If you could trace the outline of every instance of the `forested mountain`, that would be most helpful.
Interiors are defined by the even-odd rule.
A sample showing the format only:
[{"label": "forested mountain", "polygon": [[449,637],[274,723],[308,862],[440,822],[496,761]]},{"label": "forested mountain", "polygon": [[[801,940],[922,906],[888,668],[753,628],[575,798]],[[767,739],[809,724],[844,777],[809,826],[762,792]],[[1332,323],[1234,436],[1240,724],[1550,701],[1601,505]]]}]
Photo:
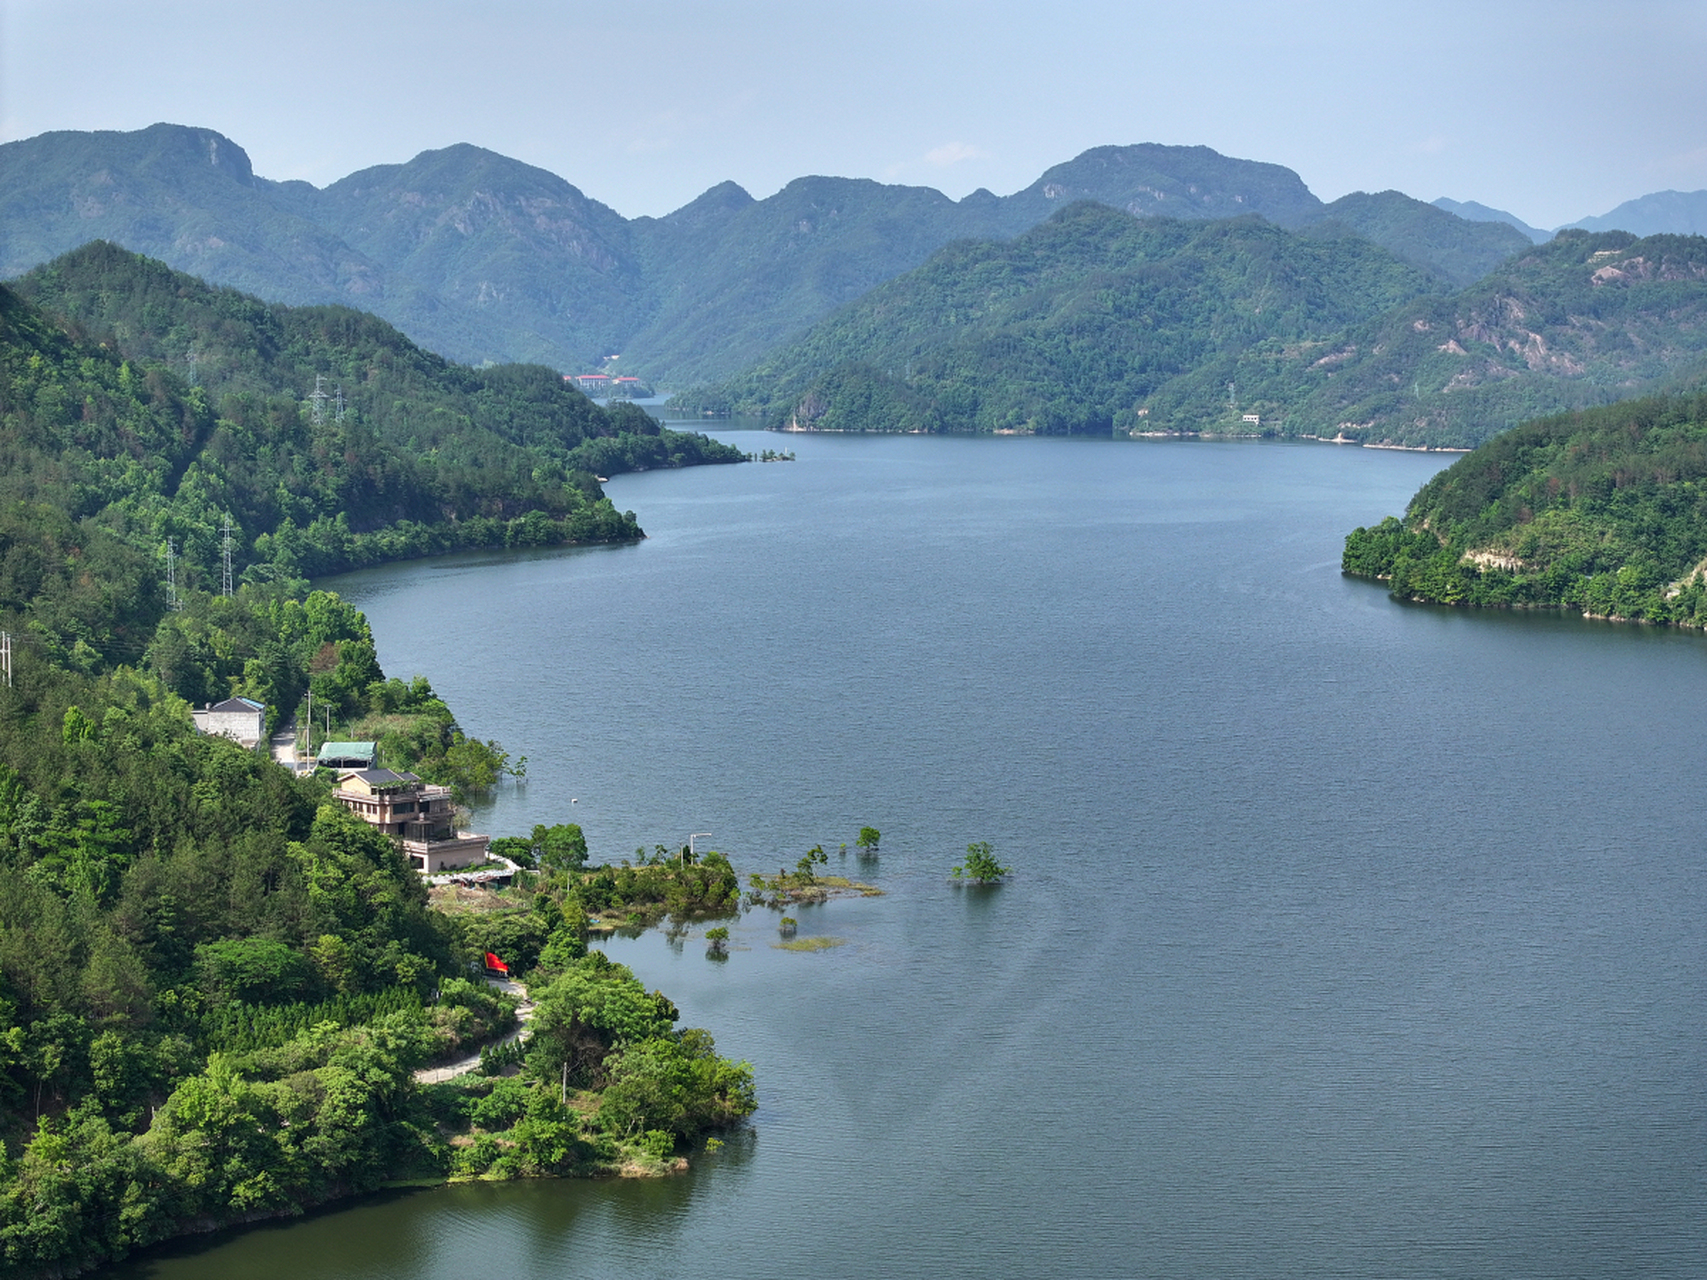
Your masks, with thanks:
[{"label": "forested mountain", "polygon": [[1255,220],[1205,224],[1131,220],[1100,206],[1081,205],[1011,243],[959,244],[833,316],[737,379],[680,398],[684,406],[743,412],[825,430],[1246,431],[1437,447],[1467,447],[1535,415],[1682,384],[1707,372],[1707,239],[1570,233],[1527,251],[1468,289],[1453,293],[1359,238],[1332,239],[1319,224],[1293,234]]},{"label": "forested mountain", "polygon": [[1218,155],[1207,147],[1102,146],[1051,169],[1025,190],[1003,198],[981,190],[957,202],[933,190],[827,177],[801,178],[763,201],[725,183],[667,217],[626,220],[553,174],[464,144],[362,171],[321,190],[301,182],[276,183],[256,176],[240,146],[208,130],[158,125],[135,133],[58,133],[0,146],[0,275],[18,274],[92,238],[103,237],[205,277],[287,303],[347,303],[383,316],[428,348],[466,362],[529,360],[581,372],[620,352],[619,369],[673,389],[729,375],[874,286],[914,267],[954,239],[1016,236],[1077,199],[1092,199],[1142,216],[1211,219],[1255,213],[1289,228],[1332,221],[1455,283],[1496,262],[1503,248],[1487,224],[1456,220],[1393,192],[1325,207],[1288,168]]},{"label": "forested mountain", "polygon": [[1530,422],[1494,438],[1431,479],[1411,502],[1403,521],[1393,518],[1348,535],[1343,563],[1347,573],[1387,580],[1397,598],[1489,607],[1563,607],[1588,615],[1707,627],[1707,397],[1700,393],[1627,402]]},{"label": "forested mountain", "polygon": [[1296,173],[1280,165],[1229,158],[1203,146],[1188,147],[1141,144],[1097,147],[1046,171],[1035,183],[1003,202],[1009,232],[1016,235],[1074,201],[1091,200],[1118,208],[1134,216],[1182,219],[1219,219],[1257,213],[1282,226],[1296,226],[1318,218],[1324,206]]},{"label": "forested mountain", "polygon": [[[739,378],[687,402],[817,429],[890,430],[1011,430],[1066,434],[1171,428],[1187,414],[1182,408],[1164,422],[1148,410],[1155,397],[1211,364],[1265,341],[1285,348],[1311,342],[1436,285],[1430,277],[1362,239],[1294,235],[1256,217],[1217,221],[1141,219],[1089,201],[1076,203],[1014,241],[951,244],[916,271],[880,287]],[[1204,384],[1193,424],[1227,417],[1226,387]]]},{"label": "forested mountain", "polygon": [[0,146],[0,276],[11,278],[92,239],[104,238],[165,260],[188,272],[289,303],[384,297],[384,271],[347,244],[273,196],[274,185],[256,179],[245,151],[212,130],[157,125],[132,133],[54,132]]},{"label": "forested mountain", "polygon": [[1519,230],[1502,222],[1470,221],[1395,191],[1376,193],[1352,193],[1323,207],[1319,215],[1303,225],[1328,228],[1343,227],[1389,250],[1399,257],[1461,288],[1479,280],[1515,254],[1525,251],[1534,242]]},{"label": "forested mountain", "polygon": [[599,409],[550,370],[524,365],[471,370],[421,350],[381,320],[342,307],[273,307],[231,290],[217,288],[110,245],[96,242],[39,269],[0,295],[0,368],[4,373],[4,499],[51,508],[59,518],[114,533],[150,561],[168,538],[176,540],[180,580],[193,588],[217,581],[223,522],[231,519],[236,572],[250,578],[305,575],[460,546],[622,539],[640,534],[632,518],[613,511],[592,474],[740,457],[701,436],[667,432],[633,405]]},{"label": "forested mountain", "polygon": [[[1234,379],[1265,418],[1289,433],[1342,436],[1367,442],[1456,447],[1474,446],[1516,423],[1562,409],[1599,404],[1690,382],[1707,370],[1707,238],[1660,236],[1639,240],[1625,233],[1563,232],[1552,241],[1533,247],[1471,287],[1449,296],[1420,296],[1322,346],[1301,350],[1255,349],[1211,372],[1222,383]],[[1190,411],[1191,401],[1163,399],[1159,412]]]},{"label": "forested mountain", "polygon": [[423,153],[408,163],[377,166],[353,174],[319,192],[304,191],[302,206],[319,224],[435,301],[441,312],[458,317],[480,345],[468,358],[540,359],[553,364],[553,353],[584,352],[582,362],[616,351],[633,328],[633,312],[647,309],[647,287],[626,220],[555,175],[477,147],[461,145]]},{"label": "forested mountain", "polygon": [[807,176],[796,180],[768,199],[757,202],[733,184],[725,184],[664,219],[637,219],[632,226],[647,278],[656,290],[656,303],[648,323],[632,332],[621,348],[623,368],[663,369],[677,387],[721,376],[757,360],[817,318],[920,263],[944,243],[960,238],[1001,236],[1009,230],[1001,202],[984,192],[956,203],[935,189],[886,185],[867,180]]}]

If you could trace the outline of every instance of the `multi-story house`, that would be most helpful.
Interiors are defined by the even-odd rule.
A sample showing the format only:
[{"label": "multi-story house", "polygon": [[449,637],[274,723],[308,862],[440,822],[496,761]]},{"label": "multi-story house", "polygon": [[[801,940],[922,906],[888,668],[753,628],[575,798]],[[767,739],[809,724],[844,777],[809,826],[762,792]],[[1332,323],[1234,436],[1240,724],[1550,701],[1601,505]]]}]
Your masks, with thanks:
[{"label": "multi-story house", "polygon": [[454,804],[450,788],[425,783],[415,775],[378,767],[341,772],[332,796],[359,817],[394,838],[415,869],[423,874],[458,870],[488,860],[489,836],[456,830]]}]

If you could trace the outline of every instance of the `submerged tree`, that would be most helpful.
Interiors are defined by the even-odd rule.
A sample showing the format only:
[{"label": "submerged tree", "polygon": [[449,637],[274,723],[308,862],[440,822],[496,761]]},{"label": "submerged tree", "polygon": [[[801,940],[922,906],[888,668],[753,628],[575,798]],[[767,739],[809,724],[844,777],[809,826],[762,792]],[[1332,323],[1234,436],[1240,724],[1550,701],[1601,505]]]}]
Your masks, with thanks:
[{"label": "submerged tree", "polygon": [[960,881],[968,881],[975,884],[986,884],[998,882],[1009,873],[1009,869],[1001,865],[993,855],[991,843],[984,841],[967,845],[967,855],[963,863],[952,870],[953,877]]},{"label": "submerged tree", "polygon": [[[816,883],[815,866],[827,864],[828,858],[820,844],[809,850],[798,862],[794,878],[801,884],[810,885]],[[785,879],[788,874],[784,872]]]}]

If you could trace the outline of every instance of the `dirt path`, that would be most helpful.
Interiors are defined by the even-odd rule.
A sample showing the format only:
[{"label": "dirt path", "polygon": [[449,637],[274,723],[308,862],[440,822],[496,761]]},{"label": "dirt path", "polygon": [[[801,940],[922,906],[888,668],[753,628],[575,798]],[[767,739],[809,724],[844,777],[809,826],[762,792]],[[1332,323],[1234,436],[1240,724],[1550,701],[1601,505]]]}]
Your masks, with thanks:
[{"label": "dirt path", "polygon": [[[531,1033],[530,1023],[535,1006],[527,997],[527,989],[518,983],[505,979],[490,984],[508,994],[520,997],[522,1001],[516,1012],[520,1023],[517,1029],[487,1048],[494,1048],[515,1043],[525,1043]],[[482,1054],[477,1052],[472,1055],[443,1065],[419,1069],[414,1074],[415,1081],[424,1084],[442,1083],[478,1069]]]}]

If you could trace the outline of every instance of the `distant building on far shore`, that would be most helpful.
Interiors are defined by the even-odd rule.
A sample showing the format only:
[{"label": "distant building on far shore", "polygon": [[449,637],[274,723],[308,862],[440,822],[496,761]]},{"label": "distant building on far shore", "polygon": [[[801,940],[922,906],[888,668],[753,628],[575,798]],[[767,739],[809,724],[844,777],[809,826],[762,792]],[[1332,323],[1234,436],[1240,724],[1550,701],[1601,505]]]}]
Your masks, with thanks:
[{"label": "distant building on far shore", "polygon": [[264,704],[244,697],[233,697],[216,704],[206,704],[203,709],[191,711],[198,732],[228,737],[248,749],[256,748],[266,736],[266,708]]}]

